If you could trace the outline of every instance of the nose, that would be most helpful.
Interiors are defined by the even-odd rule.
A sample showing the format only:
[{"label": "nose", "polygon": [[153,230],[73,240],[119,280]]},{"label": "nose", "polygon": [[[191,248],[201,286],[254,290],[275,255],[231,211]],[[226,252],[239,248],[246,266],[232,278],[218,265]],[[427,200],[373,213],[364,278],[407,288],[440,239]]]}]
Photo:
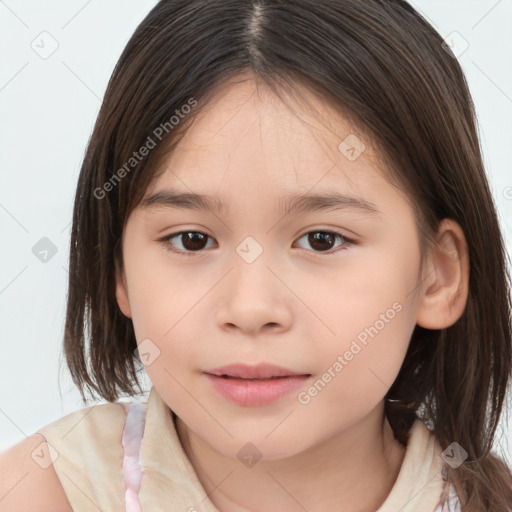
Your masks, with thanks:
[{"label": "nose", "polygon": [[234,266],[225,278],[225,282],[220,286],[219,306],[217,310],[217,322],[220,328],[227,330],[238,330],[253,336],[263,332],[283,332],[291,328],[293,316],[293,294],[284,283],[283,276],[279,276],[277,271],[269,267],[261,257],[250,264],[242,260],[234,262]]}]

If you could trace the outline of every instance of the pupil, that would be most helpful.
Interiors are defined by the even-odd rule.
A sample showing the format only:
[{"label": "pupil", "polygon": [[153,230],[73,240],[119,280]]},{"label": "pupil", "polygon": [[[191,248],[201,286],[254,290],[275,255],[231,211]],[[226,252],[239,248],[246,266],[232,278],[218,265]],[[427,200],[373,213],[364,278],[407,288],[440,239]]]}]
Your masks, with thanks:
[{"label": "pupil", "polygon": [[182,235],[184,238],[183,243],[184,247],[188,250],[197,250],[202,249],[204,245],[204,241],[206,240],[206,236],[203,236],[201,233],[189,232]]},{"label": "pupil", "polygon": [[[309,241],[312,247],[322,250],[327,250],[331,248],[333,244],[332,238],[333,236],[332,234],[324,232],[318,232],[309,235]],[[331,242],[326,242],[329,238]],[[320,247],[318,247],[318,243],[320,243]]]}]

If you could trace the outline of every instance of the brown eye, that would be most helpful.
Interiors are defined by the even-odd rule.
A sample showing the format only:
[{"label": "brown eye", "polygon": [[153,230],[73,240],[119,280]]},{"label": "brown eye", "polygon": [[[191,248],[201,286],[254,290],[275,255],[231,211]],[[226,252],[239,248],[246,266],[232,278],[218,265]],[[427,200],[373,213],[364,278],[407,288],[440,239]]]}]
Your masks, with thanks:
[{"label": "brown eye", "polygon": [[316,250],[322,251],[331,249],[334,245],[336,236],[331,233],[323,232],[319,232],[315,233],[308,233],[308,243]]},{"label": "brown eye", "polygon": [[[168,249],[181,255],[189,255],[200,251],[205,248],[207,242],[210,237],[204,233],[193,231],[183,231],[178,233],[174,233],[160,240],[164,245]],[[181,242],[181,247],[175,248],[178,242]],[[177,242],[173,241],[177,239]]]},{"label": "brown eye", "polygon": [[[183,256],[192,256],[196,253],[201,253],[207,246],[208,239],[213,240],[210,236],[204,233],[195,231],[184,231],[171,234],[159,240],[164,246],[168,250]],[[313,252],[320,253],[324,253],[327,255],[336,254],[338,251],[346,249],[353,241],[336,232],[318,230],[320,231],[312,231],[304,234],[299,239],[306,239]],[[342,243],[335,245],[336,239],[340,239]],[[332,250],[334,246],[335,250]]]},{"label": "brown eye", "polygon": [[206,244],[207,237],[208,236],[198,232],[185,232],[178,235],[180,237],[184,247],[188,250],[195,251],[203,249]]},{"label": "brown eye", "polygon": [[338,250],[342,250],[352,241],[338,233],[329,231],[311,231],[301,236],[300,239],[306,239],[311,248],[316,252],[328,252],[328,254],[333,254],[338,251],[330,251],[335,245],[335,241],[337,238],[342,240],[342,243],[337,246],[342,248]]}]

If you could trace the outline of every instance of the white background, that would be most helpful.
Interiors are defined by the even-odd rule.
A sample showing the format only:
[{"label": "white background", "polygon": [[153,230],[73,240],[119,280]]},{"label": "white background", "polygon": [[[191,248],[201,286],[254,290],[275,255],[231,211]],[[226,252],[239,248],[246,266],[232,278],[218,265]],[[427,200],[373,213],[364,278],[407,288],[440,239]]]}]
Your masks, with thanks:
[{"label": "white background", "polygon": [[[67,288],[68,251],[74,193],[82,158],[111,72],[125,45],[138,24],[155,4],[156,0],[78,0],[68,1],[0,0],[0,139],[1,143],[0,160],[0,341],[2,368],[0,375],[0,452],[43,426],[83,406],[62,359],[61,349]],[[425,15],[443,37],[458,32],[449,38],[461,51],[466,40],[469,47],[458,57],[466,74],[476,106],[486,167],[508,245],[508,253],[512,255],[512,66],[512,0],[417,0],[411,3]],[[497,436],[496,450],[512,465],[512,423],[503,418]],[[57,253],[44,264],[33,254],[32,248],[44,236],[56,246]],[[41,51],[58,44],[56,51],[45,60],[35,50]]]}]

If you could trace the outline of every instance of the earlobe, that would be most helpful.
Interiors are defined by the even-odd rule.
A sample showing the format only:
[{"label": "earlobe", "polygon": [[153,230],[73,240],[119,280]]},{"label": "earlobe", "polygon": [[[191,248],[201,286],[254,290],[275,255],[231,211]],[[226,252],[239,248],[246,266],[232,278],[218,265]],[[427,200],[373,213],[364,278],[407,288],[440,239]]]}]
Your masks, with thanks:
[{"label": "earlobe", "polygon": [[429,255],[424,275],[418,307],[417,324],[427,329],[442,329],[453,325],[461,316],[466,306],[469,282],[469,255],[464,232],[458,223],[450,219],[443,219],[438,227],[437,244]]},{"label": "earlobe", "polygon": [[121,311],[126,317],[130,318],[132,317],[131,312],[128,296],[126,280],[124,270],[119,270],[117,263],[116,266],[116,296],[117,302]]}]

